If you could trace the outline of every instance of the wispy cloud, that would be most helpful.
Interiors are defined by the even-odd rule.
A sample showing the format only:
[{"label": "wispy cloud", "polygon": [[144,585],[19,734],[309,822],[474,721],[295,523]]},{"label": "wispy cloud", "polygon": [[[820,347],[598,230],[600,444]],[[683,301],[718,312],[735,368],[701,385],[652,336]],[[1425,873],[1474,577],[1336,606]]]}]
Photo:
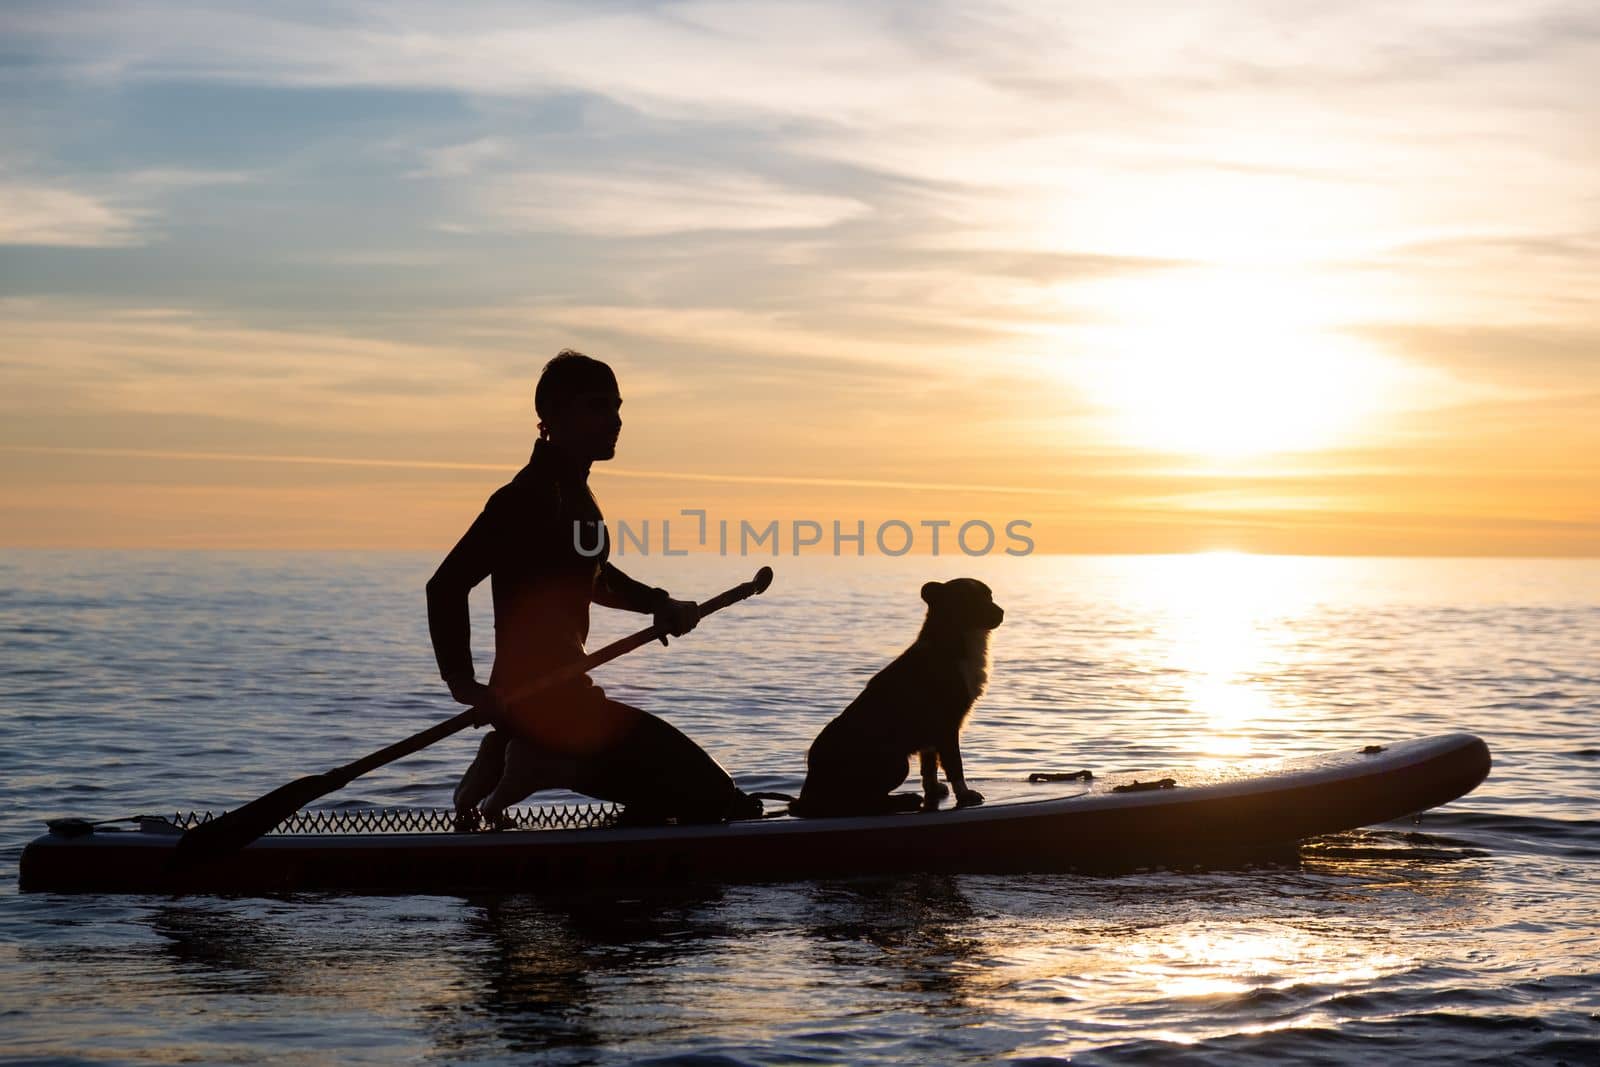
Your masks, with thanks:
[{"label": "wispy cloud", "polygon": [[206,186],[237,185],[252,181],[254,176],[245,172],[168,167],[138,170],[110,178],[118,187],[157,192],[182,191]]},{"label": "wispy cloud", "polygon": [[109,177],[75,180],[103,191],[89,191],[72,187],[73,181],[0,178],[0,244],[89,248],[119,248],[147,243],[154,238],[157,204],[167,194],[209,185],[234,184],[249,180],[245,174],[168,168],[137,171]]},{"label": "wispy cloud", "polygon": [[407,177],[430,178],[461,178],[478,172],[486,166],[518,155],[515,144],[503,137],[483,137],[469,141],[419,149],[419,154],[424,158],[424,165],[408,173]]},{"label": "wispy cloud", "polygon": [[[82,305],[29,301],[0,302],[6,328],[0,344],[0,375],[5,409],[22,414],[42,406],[67,410],[264,418],[284,426],[345,420],[391,424],[436,408],[439,397],[465,388],[482,397],[493,392],[490,383],[472,384],[473,352],[389,341],[347,333],[254,328],[177,309],[98,310],[88,315]],[[358,400],[341,387],[353,379],[361,382]]]},{"label": "wispy cloud", "polygon": [[140,242],[140,217],[138,213],[89,195],[58,187],[0,181],[0,244],[108,248],[128,246]]},{"label": "wispy cloud", "polygon": [[1360,331],[1412,361],[1444,369],[1464,379],[1500,389],[1503,395],[1524,398],[1545,393],[1567,394],[1600,390],[1600,325],[1579,326],[1533,322],[1517,324],[1483,325],[1410,324],[1368,327]]},{"label": "wispy cloud", "polygon": [[[99,448],[64,446],[25,446],[0,444],[0,450],[21,454],[234,464],[238,463],[346,467],[376,470],[493,472],[508,476],[516,471],[516,465],[431,461],[415,459],[398,460],[355,456],[323,456],[167,450],[131,448]],[[608,465],[595,473],[602,478],[756,486],[775,488],[803,486],[807,487],[840,488],[1014,496],[1060,496],[1062,490],[1052,487],[826,477],[796,477],[757,473],[672,471]]]},{"label": "wispy cloud", "polygon": [[565,231],[633,237],[720,230],[781,230],[825,228],[867,213],[867,205],[846,197],[821,195],[785,187],[755,176],[726,173],[660,170],[636,174],[527,172],[493,177],[483,188],[477,206],[486,226]]}]

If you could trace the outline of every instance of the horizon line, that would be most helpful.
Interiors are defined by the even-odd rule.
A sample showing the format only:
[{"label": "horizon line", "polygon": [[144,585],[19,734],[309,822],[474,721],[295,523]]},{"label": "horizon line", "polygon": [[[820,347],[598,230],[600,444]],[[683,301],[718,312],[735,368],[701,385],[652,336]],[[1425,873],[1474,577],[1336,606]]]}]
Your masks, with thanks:
[{"label": "horizon line", "polygon": [[[874,552],[859,555],[822,553],[763,555],[725,555],[712,551],[688,549],[681,555],[630,553],[619,558],[634,560],[710,558],[751,561],[965,559],[969,560],[1002,559],[1025,560],[1036,557],[1065,557],[1110,559],[1209,556],[1231,556],[1296,559],[1448,560],[1600,561],[1600,553],[1531,555],[1523,553],[1449,553],[1437,554],[1362,552],[1316,553],[1209,547],[1180,551],[1135,551],[1111,552],[1060,550],[1038,550],[1016,557],[999,551],[972,557],[959,552],[910,552],[897,556]],[[416,555],[438,552],[435,548],[356,547],[346,546],[266,546],[192,545],[186,546],[143,544],[72,545],[0,542],[0,552],[63,552],[236,553]]]}]

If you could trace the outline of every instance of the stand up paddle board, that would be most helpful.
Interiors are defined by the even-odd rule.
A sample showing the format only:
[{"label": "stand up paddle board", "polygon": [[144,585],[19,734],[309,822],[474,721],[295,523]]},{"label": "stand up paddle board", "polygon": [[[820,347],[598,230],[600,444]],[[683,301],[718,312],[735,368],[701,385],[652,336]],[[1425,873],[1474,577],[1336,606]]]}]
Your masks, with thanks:
[{"label": "stand up paddle board", "polygon": [[105,824],[65,818],[26,847],[20,865],[20,888],[31,891],[133,893],[271,893],[295,890],[386,892],[478,891],[559,892],[597,883],[729,882],[911,872],[1031,872],[1232,860],[1259,850],[1290,847],[1306,838],[1400,818],[1455,800],[1487,777],[1491,761],[1486,743],[1472,734],[1458,733],[1312,756],[1139,773],[997,790],[983,782],[990,804],[929,812],[823,819],[775,818],[719,824],[638,828],[615,826],[615,808],[523,810],[522,819],[556,828],[453,833],[448,812],[427,810],[305,811],[241,850],[185,868],[173,863],[174,847],[183,830],[208,816],[137,817]]}]

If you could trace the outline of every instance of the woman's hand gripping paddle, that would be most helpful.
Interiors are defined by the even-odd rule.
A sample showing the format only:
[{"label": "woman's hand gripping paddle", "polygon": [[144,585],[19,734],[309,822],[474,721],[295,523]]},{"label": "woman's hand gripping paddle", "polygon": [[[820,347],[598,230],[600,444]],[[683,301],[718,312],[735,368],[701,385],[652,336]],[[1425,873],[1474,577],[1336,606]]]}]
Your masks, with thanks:
[{"label": "woman's hand gripping paddle", "polygon": [[[357,760],[324,773],[300,778],[240,807],[186,831],[176,845],[174,861],[178,866],[188,866],[235,851],[258,839],[305,806],[373,770],[429,746],[469,726],[482,725],[487,717],[483,709],[475,707]],[[545,677],[509,699],[518,700],[570,680],[668,634],[663,627],[654,625],[617,641]],[[751,581],[740,584],[699,605],[701,618],[768,589],[774,575],[770,567],[762,567]]]}]

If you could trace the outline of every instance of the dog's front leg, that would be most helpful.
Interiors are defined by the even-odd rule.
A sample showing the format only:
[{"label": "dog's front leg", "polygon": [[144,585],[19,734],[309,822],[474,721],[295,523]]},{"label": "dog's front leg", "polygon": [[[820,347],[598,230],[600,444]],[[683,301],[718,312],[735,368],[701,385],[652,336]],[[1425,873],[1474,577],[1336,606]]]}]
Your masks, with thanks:
[{"label": "dog's front leg", "polygon": [[963,767],[959,748],[958,735],[953,733],[937,748],[937,758],[943,765],[946,775],[953,789],[958,807],[981,804],[984,799],[981,793],[966,786]]},{"label": "dog's front leg", "polygon": [[949,795],[949,789],[938,780],[938,769],[939,765],[937,749],[930,748],[920,752],[920,764],[924,798],[924,809],[931,810],[937,807],[940,800]]}]

